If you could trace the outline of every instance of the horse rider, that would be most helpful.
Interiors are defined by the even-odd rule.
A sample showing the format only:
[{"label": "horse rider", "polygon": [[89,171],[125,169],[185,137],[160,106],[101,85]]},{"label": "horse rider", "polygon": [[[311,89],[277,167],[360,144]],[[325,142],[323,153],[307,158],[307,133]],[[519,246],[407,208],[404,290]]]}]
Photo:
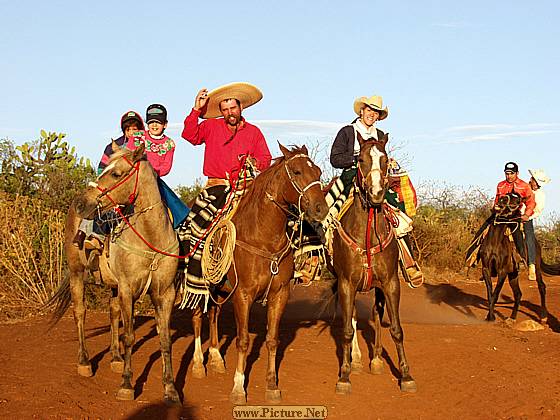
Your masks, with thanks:
[{"label": "horse rider", "polygon": [[[356,99],[353,108],[357,116],[350,124],[343,127],[336,136],[331,149],[330,160],[333,167],[341,169],[340,183],[336,183],[327,196],[327,202],[332,205],[329,214],[329,218],[335,218],[338,214],[342,205],[347,198],[353,185],[354,179],[357,173],[357,161],[360,151],[360,145],[357,138],[358,132],[364,141],[376,141],[384,137],[385,133],[375,126],[376,122],[386,119],[388,115],[388,108],[383,106],[383,100],[381,96],[374,95],[369,97],[363,96]],[[412,230],[410,218],[404,219],[399,223],[407,226],[400,226],[401,233],[397,233],[401,257],[401,262],[405,268],[405,278],[411,284],[417,284],[422,281],[423,275],[412,254],[408,234]]]},{"label": "horse rider", "polygon": [[[505,179],[499,182],[497,186],[492,213],[489,218],[485,221],[475,236],[468,249],[466,255],[466,260],[467,266],[474,267],[478,260],[478,251],[483,241],[490,224],[494,223],[496,206],[501,197],[514,192],[520,196],[524,203],[520,220],[523,230],[528,228],[533,234],[526,235],[525,241],[522,232],[518,228],[512,234],[514,238],[517,250],[522,257],[534,262],[536,253],[536,242],[533,230],[532,225],[529,220],[533,214],[536,205],[533,191],[530,185],[518,177],[519,169],[517,163],[513,162],[506,162],[504,169]],[[525,252],[525,242],[527,243],[527,252]],[[531,276],[536,280],[536,276]]]},{"label": "horse rider", "polygon": [[[180,306],[194,308],[203,294],[208,302],[208,291],[202,280],[201,260],[204,243],[204,233],[209,227],[220,209],[224,207],[227,197],[242,169],[241,157],[246,156],[253,162],[258,172],[270,167],[271,155],[265,139],[260,129],[246,121],[242,114],[243,110],[259,102],[263,95],[258,88],[249,83],[237,82],[222,86],[209,92],[206,88],[200,89],[195,98],[194,105],[189,115],[185,118],[182,137],[195,146],[205,144],[203,174],[209,178],[204,188],[194,201],[191,211],[183,226],[179,228],[179,235],[182,241],[189,241],[192,255],[188,258],[184,299],[190,301]],[[204,119],[199,124],[199,118]]]},{"label": "horse rider", "polygon": [[[205,144],[203,171],[204,175],[208,177],[207,185],[217,185],[222,184],[232,176],[239,167],[239,156],[244,154],[252,156],[256,161],[257,168],[261,171],[269,167],[271,160],[271,155],[265,139],[259,128],[247,122],[242,116],[242,111],[260,101],[262,94],[259,89],[248,83],[232,83],[218,88],[210,92],[205,88],[201,89],[196,96],[194,106],[184,122],[182,137],[195,146]],[[199,123],[199,117],[205,120]]]},{"label": "horse rider", "polygon": [[534,230],[533,220],[540,216],[545,206],[545,194],[542,187],[550,182],[550,178],[545,173],[542,169],[529,169],[528,171],[531,176],[529,183],[534,195],[535,205],[533,213],[524,225],[524,230],[527,238],[528,252],[528,276],[529,280],[536,280],[535,261],[536,255],[536,251],[534,247],[531,249],[529,245],[529,241],[532,241],[534,245],[536,241]]}]

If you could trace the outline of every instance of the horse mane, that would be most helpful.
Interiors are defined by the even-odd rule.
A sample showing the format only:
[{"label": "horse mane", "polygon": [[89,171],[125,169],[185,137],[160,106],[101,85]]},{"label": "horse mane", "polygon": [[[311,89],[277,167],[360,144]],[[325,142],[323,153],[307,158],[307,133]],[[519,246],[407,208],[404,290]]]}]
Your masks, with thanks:
[{"label": "horse mane", "polygon": [[[280,167],[285,161],[286,157],[283,155],[273,159],[270,167],[266,169],[256,177],[252,184],[250,194],[254,196],[264,196],[266,188],[272,180],[276,172],[276,168]],[[295,154],[301,153],[305,153],[304,146],[298,146],[292,145],[289,151]]]}]

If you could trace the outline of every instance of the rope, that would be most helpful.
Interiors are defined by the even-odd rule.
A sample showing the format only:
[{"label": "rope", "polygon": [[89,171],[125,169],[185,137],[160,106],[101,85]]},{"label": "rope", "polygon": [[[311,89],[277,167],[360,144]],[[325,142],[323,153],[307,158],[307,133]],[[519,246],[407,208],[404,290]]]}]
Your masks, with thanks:
[{"label": "rope", "polygon": [[209,234],[206,240],[206,243],[202,251],[201,266],[204,280],[214,284],[219,283],[228,272],[233,259],[233,253],[236,241],[236,230],[234,225],[229,219],[221,220]]}]

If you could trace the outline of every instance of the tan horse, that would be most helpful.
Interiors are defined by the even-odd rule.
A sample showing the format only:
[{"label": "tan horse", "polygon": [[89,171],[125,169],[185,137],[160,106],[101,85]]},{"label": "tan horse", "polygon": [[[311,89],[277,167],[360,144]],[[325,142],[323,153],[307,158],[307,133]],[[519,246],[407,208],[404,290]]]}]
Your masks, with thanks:
[{"label": "tan horse", "polygon": [[385,149],[387,135],[379,141],[363,141],[358,133],[358,138],[361,148],[359,158],[354,201],[348,210],[342,217],[333,239],[333,273],[337,277],[338,297],[341,304],[343,325],[342,362],[339,378],[336,385],[336,393],[347,394],[351,392],[350,374],[352,370],[361,364],[361,360],[353,360],[360,357],[355,336],[355,298],[358,291],[367,292],[375,287],[375,295],[372,309],[375,334],[374,353],[370,365],[372,373],[381,373],[383,369],[380,319],[383,302],[386,302],[391,324],[390,332],[397,349],[400,371],[400,387],[402,391],[416,392],[416,385],[410,373],[404,350],[404,337],[399,315],[400,287],[398,276],[398,267],[399,253],[398,246],[390,224],[388,213],[382,209],[387,185],[387,155]]},{"label": "tan horse", "polygon": [[114,234],[109,249],[104,251],[99,262],[103,280],[113,288],[114,294],[110,304],[112,368],[119,369],[122,359],[119,353],[118,330],[119,317],[122,312],[124,356],[123,380],[116,398],[123,400],[134,400],[134,390],[132,384],[131,353],[134,342],[133,311],[135,301],[145,294],[149,294],[156,311],[157,328],[159,333],[163,366],[164,399],[169,403],[181,403],[175,387],[171,359],[171,344],[169,328],[170,318],[176,294],[174,281],[179,260],[164,253],[177,254],[179,247],[178,240],[160,195],[155,172],[145,158],[143,145],[133,152],[113,145],[114,153],[107,167],[95,183],[91,183],[82,195],[77,197],[69,213],[66,226],[65,247],[70,273],[68,280],[62,284],[55,297],[58,304],[54,318],[59,319],[69,306],[71,297],[78,334],[78,373],[87,376],[92,374],[89,358],[85,343],[84,324],[86,311],[84,297],[85,261],[78,248],[72,245],[72,240],[78,229],[80,218],[92,218],[96,211],[104,212],[116,206],[133,204],[134,212],[128,216],[129,224],[124,224],[118,234]]},{"label": "tan horse", "polygon": [[[245,372],[249,340],[249,315],[252,304],[259,298],[268,306],[266,343],[268,354],[268,367],[266,376],[265,399],[270,402],[281,401],[281,393],[277,383],[276,356],[279,323],[289,296],[289,282],[293,276],[294,268],[293,251],[286,235],[287,218],[290,205],[299,206],[309,220],[323,220],[328,210],[319,182],[321,171],[310,159],[305,146],[289,150],[280,144],[283,156],[277,159],[272,166],[257,176],[241,201],[232,221],[235,225],[237,238],[234,253],[234,261],[227,275],[229,281],[221,292],[233,292],[232,298],[237,326],[237,346],[238,356],[233,388],[230,398],[234,404],[246,403]],[[215,368],[221,371],[223,362],[217,346],[217,315],[212,315],[210,359]],[[195,364],[192,370],[201,369],[202,357],[199,343],[197,347],[200,354],[193,357]]]}]

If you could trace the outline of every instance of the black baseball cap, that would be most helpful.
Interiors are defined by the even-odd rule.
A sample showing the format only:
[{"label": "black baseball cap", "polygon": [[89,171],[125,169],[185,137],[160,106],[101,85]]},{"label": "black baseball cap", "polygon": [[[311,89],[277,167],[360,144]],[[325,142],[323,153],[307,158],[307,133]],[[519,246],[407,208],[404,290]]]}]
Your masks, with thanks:
[{"label": "black baseball cap", "polygon": [[167,123],[167,110],[163,105],[159,104],[153,104],[148,107],[146,113],[146,125],[153,121],[157,121],[163,124]]},{"label": "black baseball cap", "polygon": [[518,167],[518,165],[514,162],[507,162],[504,168],[504,172],[508,172],[517,173],[519,172]]}]

